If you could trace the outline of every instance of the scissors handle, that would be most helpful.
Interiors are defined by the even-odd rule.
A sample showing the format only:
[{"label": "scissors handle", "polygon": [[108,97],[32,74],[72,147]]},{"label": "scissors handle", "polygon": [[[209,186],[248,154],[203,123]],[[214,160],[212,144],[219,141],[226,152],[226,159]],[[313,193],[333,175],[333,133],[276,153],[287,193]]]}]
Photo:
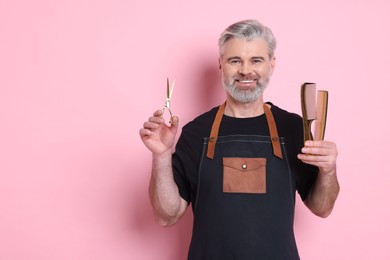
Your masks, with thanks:
[{"label": "scissors handle", "polygon": [[166,110],[168,110],[170,114],[170,123],[171,123],[173,115],[173,114],[171,110],[171,98],[173,91],[175,83],[175,79],[172,84],[173,85],[170,85],[169,80],[169,78],[167,78],[167,88],[166,99],[165,104],[162,110],[162,114],[161,116],[162,118],[165,111]]},{"label": "scissors handle", "polygon": [[165,110],[169,110],[168,111],[170,115],[170,119],[169,123],[173,122],[172,121],[173,116],[174,116],[171,110],[168,106],[165,105],[162,110],[162,112],[161,116],[162,118],[165,112]]}]

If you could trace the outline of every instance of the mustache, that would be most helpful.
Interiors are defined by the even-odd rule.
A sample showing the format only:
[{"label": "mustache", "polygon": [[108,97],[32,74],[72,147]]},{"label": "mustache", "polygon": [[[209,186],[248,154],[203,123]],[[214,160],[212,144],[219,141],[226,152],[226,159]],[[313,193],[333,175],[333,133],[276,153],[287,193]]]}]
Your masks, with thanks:
[{"label": "mustache", "polygon": [[237,75],[232,78],[236,81],[252,80],[258,80],[259,78],[259,76],[255,75],[247,75],[243,76],[241,75]]}]

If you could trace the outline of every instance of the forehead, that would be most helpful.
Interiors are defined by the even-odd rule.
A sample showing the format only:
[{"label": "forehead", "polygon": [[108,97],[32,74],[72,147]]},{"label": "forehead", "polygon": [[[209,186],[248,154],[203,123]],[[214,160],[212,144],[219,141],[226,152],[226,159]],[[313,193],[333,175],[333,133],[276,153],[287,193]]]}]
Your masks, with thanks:
[{"label": "forehead", "polygon": [[261,38],[256,38],[252,40],[243,39],[237,38],[233,38],[235,39],[231,39],[225,43],[224,53],[223,56],[227,58],[230,57],[235,56],[245,58],[259,56],[266,58],[268,57],[268,48],[267,44],[265,40]]}]

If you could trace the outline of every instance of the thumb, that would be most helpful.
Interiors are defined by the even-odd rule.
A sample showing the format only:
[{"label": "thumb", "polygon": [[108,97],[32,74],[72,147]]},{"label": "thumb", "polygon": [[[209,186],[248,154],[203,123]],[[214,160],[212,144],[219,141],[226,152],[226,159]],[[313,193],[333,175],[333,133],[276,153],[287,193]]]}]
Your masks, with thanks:
[{"label": "thumb", "polygon": [[179,118],[176,116],[172,116],[171,121],[170,130],[173,134],[177,134],[176,133],[178,129],[179,122]]}]

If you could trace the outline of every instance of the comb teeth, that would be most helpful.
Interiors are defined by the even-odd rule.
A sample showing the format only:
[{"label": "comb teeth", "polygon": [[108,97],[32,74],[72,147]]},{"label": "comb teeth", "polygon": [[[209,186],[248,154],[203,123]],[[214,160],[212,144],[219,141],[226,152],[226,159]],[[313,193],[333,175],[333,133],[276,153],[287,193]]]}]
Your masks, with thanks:
[{"label": "comb teeth", "polygon": [[304,111],[306,111],[306,115],[304,115],[307,120],[315,120],[316,118],[316,84],[314,83],[306,83],[302,86],[304,87],[304,92],[303,96],[304,100],[304,104],[303,105],[305,106]]},{"label": "comb teeth", "polygon": [[328,98],[328,92],[323,90],[319,90],[317,93],[317,118],[315,122],[314,133],[314,140],[324,140],[327,116]]},{"label": "comb teeth", "polygon": [[304,83],[301,87],[301,100],[302,116],[303,120],[304,136],[304,141],[310,140],[314,140],[311,132],[311,124],[316,118],[316,84],[314,83]]}]

